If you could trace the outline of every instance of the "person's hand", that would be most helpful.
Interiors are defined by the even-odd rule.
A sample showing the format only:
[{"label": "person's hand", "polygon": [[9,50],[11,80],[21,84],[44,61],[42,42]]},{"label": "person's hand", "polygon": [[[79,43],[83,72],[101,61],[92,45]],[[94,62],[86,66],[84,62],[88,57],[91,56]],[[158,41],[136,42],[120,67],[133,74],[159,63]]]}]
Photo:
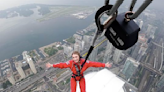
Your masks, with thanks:
[{"label": "person's hand", "polygon": [[53,67],[53,64],[50,64],[49,62],[47,63],[46,64],[47,69],[48,68]]},{"label": "person's hand", "polygon": [[112,65],[112,64],[108,62],[105,64],[105,68],[106,67],[110,68]]}]

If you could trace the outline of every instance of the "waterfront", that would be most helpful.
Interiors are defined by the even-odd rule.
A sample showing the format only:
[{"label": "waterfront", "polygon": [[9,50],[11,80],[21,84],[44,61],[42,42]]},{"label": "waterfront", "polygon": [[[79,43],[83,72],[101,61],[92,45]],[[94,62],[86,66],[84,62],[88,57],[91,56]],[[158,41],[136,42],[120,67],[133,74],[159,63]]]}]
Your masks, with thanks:
[{"label": "waterfront", "polygon": [[1,30],[0,39],[0,60],[6,59],[21,54],[25,50],[29,51],[30,50],[36,49],[43,46],[47,45],[51,43],[59,41],[62,42],[62,40],[67,38],[73,35],[76,31],[81,30],[85,28],[92,23],[93,23],[94,15],[94,14],[91,15],[85,19],[81,20],[74,17],[68,16],[59,17],[55,19],[53,19],[46,21],[40,22],[36,21],[35,17],[30,17],[32,18],[26,17],[28,18],[13,19],[13,22],[12,19],[5,19],[15,23],[17,24],[13,26],[13,25],[8,28]]}]

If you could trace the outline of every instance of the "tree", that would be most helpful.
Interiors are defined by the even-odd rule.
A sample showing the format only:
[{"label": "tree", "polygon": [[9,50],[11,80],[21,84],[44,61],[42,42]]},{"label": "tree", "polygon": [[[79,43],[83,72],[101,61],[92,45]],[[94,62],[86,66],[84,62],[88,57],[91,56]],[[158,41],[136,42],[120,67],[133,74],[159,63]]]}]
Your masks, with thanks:
[{"label": "tree", "polygon": [[2,84],[2,87],[5,89],[9,86],[13,85],[7,80],[7,81]]},{"label": "tree", "polygon": [[57,53],[58,51],[59,50],[52,48],[54,47],[48,47],[50,48],[45,48],[44,51],[46,53],[50,56],[51,56]]},{"label": "tree", "polygon": [[74,44],[75,42],[75,38],[73,37],[71,37],[66,40],[66,41]]},{"label": "tree", "polygon": [[63,50],[63,47],[59,46],[61,47],[58,47],[59,50]]}]

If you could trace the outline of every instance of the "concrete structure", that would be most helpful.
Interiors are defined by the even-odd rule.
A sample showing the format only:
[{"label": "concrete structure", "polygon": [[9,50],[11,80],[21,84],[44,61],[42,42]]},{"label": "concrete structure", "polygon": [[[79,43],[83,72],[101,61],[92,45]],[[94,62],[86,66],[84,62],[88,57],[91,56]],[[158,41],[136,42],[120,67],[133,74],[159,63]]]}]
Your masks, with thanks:
[{"label": "concrete structure", "polygon": [[128,57],[124,65],[124,67],[122,71],[122,75],[123,73],[125,77],[125,79],[129,81],[132,76],[135,72],[139,65],[138,61],[137,63],[133,58]]},{"label": "concrete structure", "polygon": [[112,51],[112,49],[113,45],[108,41],[107,40],[107,44],[104,56],[103,61],[105,63],[109,61]]},{"label": "concrete structure", "polygon": [[66,57],[71,57],[73,50],[73,48],[69,46],[65,45],[63,45],[64,51],[64,53],[68,56]]},{"label": "concrete structure", "polygon": [[32,59],[27,53],[27,51],[25,51],[22,53],[24,60],[26,60],[30,67],[30,68],[35,75],[37,72],[35,65]]},{"label": "concrete structure", "polygon": [[85,43],[85,47],[89,47],[91,44],[93,37],[91,36],[85,35],[84,34],[83,39]]},{"label": "concrete structure", "polygon": [[89,57],[89,60],[92,61],[96,61],[97,56],[98,52],[98,47],[96,48],[94,48]]},{"label": "concrete structure", "polygon": [[85,46],[85,42],[82,40],[81,44],[82,42],[81,46],[82,44],[81,50],[83,51]]},{"label": "concrete structure", "polygon": [[75,44],[78,44],[80,49],[80,50],[84,50],[84,48],[85,42],[83,40],[75,39]]},{"label": "concrete structure", "polygon": [[149,38],[154,38],[155,30],[158,28],[153,26],[154,25],[148,24],[148,27],[146,32],[146,36]]},{"label": "concrete structure", "polygon": [[72,36],[76,39],[82,40],[82,36],[77,34],[75,34]]},{"label": "concrete structure", "polygon": [[14,72],[13,75],[16,82],[19,81],[21,80],[19,79],[22,79],[20,74],[18,73],[20,72]]},{"label": "concrete structure", "polygon": [[[145,34],[140,34],[138,38],[138,40],[134,47],[133,51],[131,55],[131,57],[135,59],[135,60],[139,60],[138,57],[139,59],[139,54],[141,54],[142,49],[143,51],[142,55],[143,53],[144,55],[144,50],[145,52],[147,48],[146,44],[147,42],[147,38],[145,38]],[[144,47],[144,48],[143,49],[143,47]]]},{"label": "concrete structure", "polygon": [[12,85],[16,84],[15,83],[15,80],[13,75],[11,71],[8,71],[7,74],[7,78]]},{"label": "concrete structure", "polygon": [[22,68],[22,63],[20,62],[15,62],[15,66],[17,70],[21,77],[21,79],[25,78],[26,77],[24,72]]},{"label": "concrete structure", "polygon": [[159,80],[156,85],[157,89],[156,87],[157,91],[158,92],[163,92],[164,90],[164,73]]},{"label": "concrete structure", "polygon": [[131,57],[135,59],[136,60],[138,56],[138,51],[139,51],[142,44],[143,43],[137,42],[135,45],[131,55]]},{"label": "concrete structure", "polygon": [[74,46],[74,51],[76,51],[80,52],[80,50],[81,46],[77,43],[75,43]]},{"label": "concrete structure", "polygon": [[6,75],[8,70],[9,72],[11,69],[8,59],[4,59],[6,60],[0,61],[0,76],[2,76],[2,77]]},{"label": "concrete structure", "polygon": [[115,64],[117,64],[120,60],[120,59],[122,52],[121,50],[115,49],[114,53],[113,58],[112,58]]},{"label": "concrete structure", "polygon": [[143,21],[141,19],[139,26],[142,31],[143,24]]},{"label": "concrete structure", "polygon": [[138,53],[137,61],[141,61],[140,60],[144,54],[145,54],[148,47],[147,43],[143,43],[145,44],[142,44],[138,52]]},{"label": "concrete structure", "polygon": [[37,72],[37,71],[34,64],[33,60],[29,57],[28,56],[27,61],[29,64],[30,68],[35,75]]},{"label": "concrete structure", "polygon": [[[106,69],[102,69],[104,70],[101,70],[97,72],[92,72],[88,74],[84,75],[86,83],[86,92],[126,92],[126,89],[125,91],[124,86],[125,82],[123,81],[118,77],[114,74],[108,70]],[[79,84],[77,81],[77,92],[80,92]]]}]

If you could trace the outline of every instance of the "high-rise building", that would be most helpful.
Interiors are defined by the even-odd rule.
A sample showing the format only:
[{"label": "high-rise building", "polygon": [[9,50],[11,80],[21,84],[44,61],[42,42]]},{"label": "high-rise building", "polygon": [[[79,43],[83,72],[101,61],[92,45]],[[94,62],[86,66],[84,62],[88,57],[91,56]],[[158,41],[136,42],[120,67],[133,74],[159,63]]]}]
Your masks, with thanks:
[{"label": "high-rise building", "polygon": [[30,68],[35,75],[37,72],[36,68],[33,61],[29,56],[27,59],[27,61],[29,64]]},{"label": "high-rise building", "polygon": [[109,61],[112,51],[112,49],[113,45],[108,41],[107,40],[107,44],[104,56],[103,61],[105,63]]},{"label": "high-rise building", "polygon": [[90,46],[93,39],[93,37],[91,36],[85,35],[84,34],[83,39],[85,43],[85,47],[89,47]]},{"label": "high-rise building", "polygon": [[89,60],[94,61],[96,61],[97,56],[98,52],[98,46],[96,49],[95,47],[89,57]]},{"label": "high-rise building", "polygon": [[75,43],[74,46],[74,51],[76,51],[80,52],[80,45],[77,43]]},{"label": "high-rise building", "polygon": [[159,80],[156,85],[157,89],[156,87],[157,91],[158,92],[163,92],[164,86],[164,73]]},{"label": "high-rise building", "polygon": [[112,58],[115,64],[119,63],[122,52],[121,50],[117,49],[115,49],[114,52],[113,58]]},{"label": "high-rise building", "polygon": [[7,78],[12,85],[16,84],[15,83],[15,80],[11,71],[8,71],[7,74]]},{"label": "high-rise building", "polygon": [[143,43],[140,48],[138,52],[138,53],[137,61],[141,61],[140,60],[144,54],[145,54],[148,47],[147,43]]},{"label": "high-rise building", "polygon": [[143,21],[141,20],[139,26],[141,30],[143,26]]},{"label": "high-rise building", "polygon": [[82,40],[78,39],[75,39],[75,43],[79,43],[77,44],[81,45]]},{"label": "high-rise building", "polygon": [[27,53],[27,51],[25,51],[22,53],[24,60],[26,60],[27,61],[30,67],[30,68],[35,75],[37,72],[35,65],[32,59]]},{"label": "high-rise building", "polygon": [[77,34],[75,34],[72,36],[76,39],[82,40],[82,36]]},{"label": "high-rise building", "polygon": [[15,66],[17,70],[21,77],[21,79],[25,78],[26,77],[24,72],[22,68],[22,63],[20,62],[15,62]]},{"label": "high-rise building", "polygon": [[[143,48],[140,48],[143,46],[144,47],[147,45],[144,46],[144,44],[148,43],[147,42],[147,39],[146,39],[144,34],[140,34],[137,42],[135,45],[131,55],[131,57],[135,59],[135,60],[139,60],[138,59],[140,52],[139,51],[143,50]],[[146,49],[144,49],[144,50],[145,50]],[[143,45],[142,45],[142,44],[143,44]]]},{"label": "high-rise building", "polygon": [[124,63],[124,67],[122,71],[122,75],[123,73],[125,77],[125,79],[129,81],[129,80],[135,72],[139,65],[138,61],[137,63],[133,58],[128,57],[126,60],[125,65]]},{"label": "high-rise building", "polygon": [[65,43],[63,46],[64,50],[64,53],[68,56],[66,57],[71,57],[73,50],[73,48],[69,46],[68,47]]},{"label": "high-rise building", "polygon": [[154,38],[155,30],[158,28],[150,24],[148,24],[148,27],[146,32],[146,36],[149,38]]},{"label": "high-rise building", "polygon": [[83,50],[84,48],[85,42],[83,40],[75,39],[75,42],[74,47],[76,43],[77,44],[79,45],[80,50]]},{"label": "high-rise building", "polygon": [[135,45],[131,55],[131,57],[135,59],[136,60],[138,56],[138,51],[139,51],[142,44],[143,43],[137,42]]},{"label": "high-rise building", "polygon": [[85,43],[82,39],[82,43],[81,46],[82,44],[81,48],[82,52],[84,49]]}]

